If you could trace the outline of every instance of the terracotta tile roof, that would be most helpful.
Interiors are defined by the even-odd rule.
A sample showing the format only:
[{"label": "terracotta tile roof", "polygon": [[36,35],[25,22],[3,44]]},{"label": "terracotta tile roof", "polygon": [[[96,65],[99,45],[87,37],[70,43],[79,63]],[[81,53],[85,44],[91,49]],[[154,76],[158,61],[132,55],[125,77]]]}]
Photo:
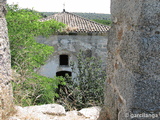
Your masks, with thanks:
[{"label": "terracotta tile roof", "polygon": [[58,13],[47,17],[40,20],[41,21],[43,21],[41,22],[53,19],[59,22],[61,22],[67,25],[69,29],[70,32],[85,33],[91,33],[95,32],[100,33],[106,33],[110,28],[110,26],[103,25],[90,20],[84,18],[74,14],[67,12],[61,12],[63,13]]}]

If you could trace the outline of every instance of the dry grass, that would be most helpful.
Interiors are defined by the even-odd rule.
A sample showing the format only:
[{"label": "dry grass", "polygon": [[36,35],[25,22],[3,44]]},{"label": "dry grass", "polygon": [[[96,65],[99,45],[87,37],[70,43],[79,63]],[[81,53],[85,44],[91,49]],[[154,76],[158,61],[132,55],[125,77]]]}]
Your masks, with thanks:
[{"label": "dry grass", "polygon": [[75,27],[73,27],[67,26],[64,30],[63,32],[67,32],[66,33],[75,31],[79,28]]}]

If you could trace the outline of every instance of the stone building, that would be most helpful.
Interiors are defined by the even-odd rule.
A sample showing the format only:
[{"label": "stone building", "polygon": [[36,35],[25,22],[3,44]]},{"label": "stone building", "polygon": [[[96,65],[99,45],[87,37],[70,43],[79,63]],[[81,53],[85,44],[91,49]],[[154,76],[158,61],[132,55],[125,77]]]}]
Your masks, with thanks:
[{"label": "stone building", "polygon": [[38,71],[41,75],[52,78],[55,76],[64,76],[67,72],[70,76],[74,76],[71,69],[70,64],[71,61],[76,61],[76,56],[80,50],[82,50],[86,52],[89,56],[100,57],[101,60],[102,58],[104,69],[106,65],[106,53],[107,37],[108,31],[110,27],[89,20],[63,10],[63,11],[64,12],[55,14],[46,18],[41,19],[42,22],[45,21],[53,19],[59,22],[61,22],[67,25],[67,28],[66,28],[64,33],[58,33],[49,37],[50,38],[46,38],[42,36],[37,37],[37,42],[49,45],[50,46],[54,46],[55,51],[54,52],[46,62],[46,64],[41,67]]}]

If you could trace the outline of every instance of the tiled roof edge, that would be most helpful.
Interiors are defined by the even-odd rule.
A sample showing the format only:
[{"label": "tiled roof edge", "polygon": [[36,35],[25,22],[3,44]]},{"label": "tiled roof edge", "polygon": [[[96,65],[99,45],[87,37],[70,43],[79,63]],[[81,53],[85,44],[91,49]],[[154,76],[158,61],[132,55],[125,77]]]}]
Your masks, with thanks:
[{"label": "tiled roof edge", "polygon": [[[96,25],[98,25],[102,27],[107,27],[105,28],[109,30],[103,31],[74,31],[75,33],[92,33],[90,32],[95,33],[93,32],[102,33],[107,33],[109,31],[110,27],[111,26],[100,24],[102,23],[98,23],[94,21],[92,21],[90,20],[80,16],[73,13],[68,12],[66,11],[62,11],[64,12],[54,14],[54,15],[48,16],[47,18],[43,18],[39,20],[41,21],[44,22],[42,21],[47,21],[53,19],[55,20],[54,17],[56,15],[58,15],[62,13],[65,13],[72,16],[77,17],[81,19],[92,23]],[[72,31],[72,32],[73,32],[73,31]]]}]

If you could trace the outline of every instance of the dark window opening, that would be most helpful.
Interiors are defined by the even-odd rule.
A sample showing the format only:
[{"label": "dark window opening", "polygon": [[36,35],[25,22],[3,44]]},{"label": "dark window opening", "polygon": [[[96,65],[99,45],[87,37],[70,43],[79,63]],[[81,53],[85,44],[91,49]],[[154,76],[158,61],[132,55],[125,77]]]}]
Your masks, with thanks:
[{"label": "dark window opening", "polygon": [[69,61],[68,58],[69,60],[68,55],[60,55],[59,61],[60,59],[60,65],[64,65],[68,66],[69,65]]}]

